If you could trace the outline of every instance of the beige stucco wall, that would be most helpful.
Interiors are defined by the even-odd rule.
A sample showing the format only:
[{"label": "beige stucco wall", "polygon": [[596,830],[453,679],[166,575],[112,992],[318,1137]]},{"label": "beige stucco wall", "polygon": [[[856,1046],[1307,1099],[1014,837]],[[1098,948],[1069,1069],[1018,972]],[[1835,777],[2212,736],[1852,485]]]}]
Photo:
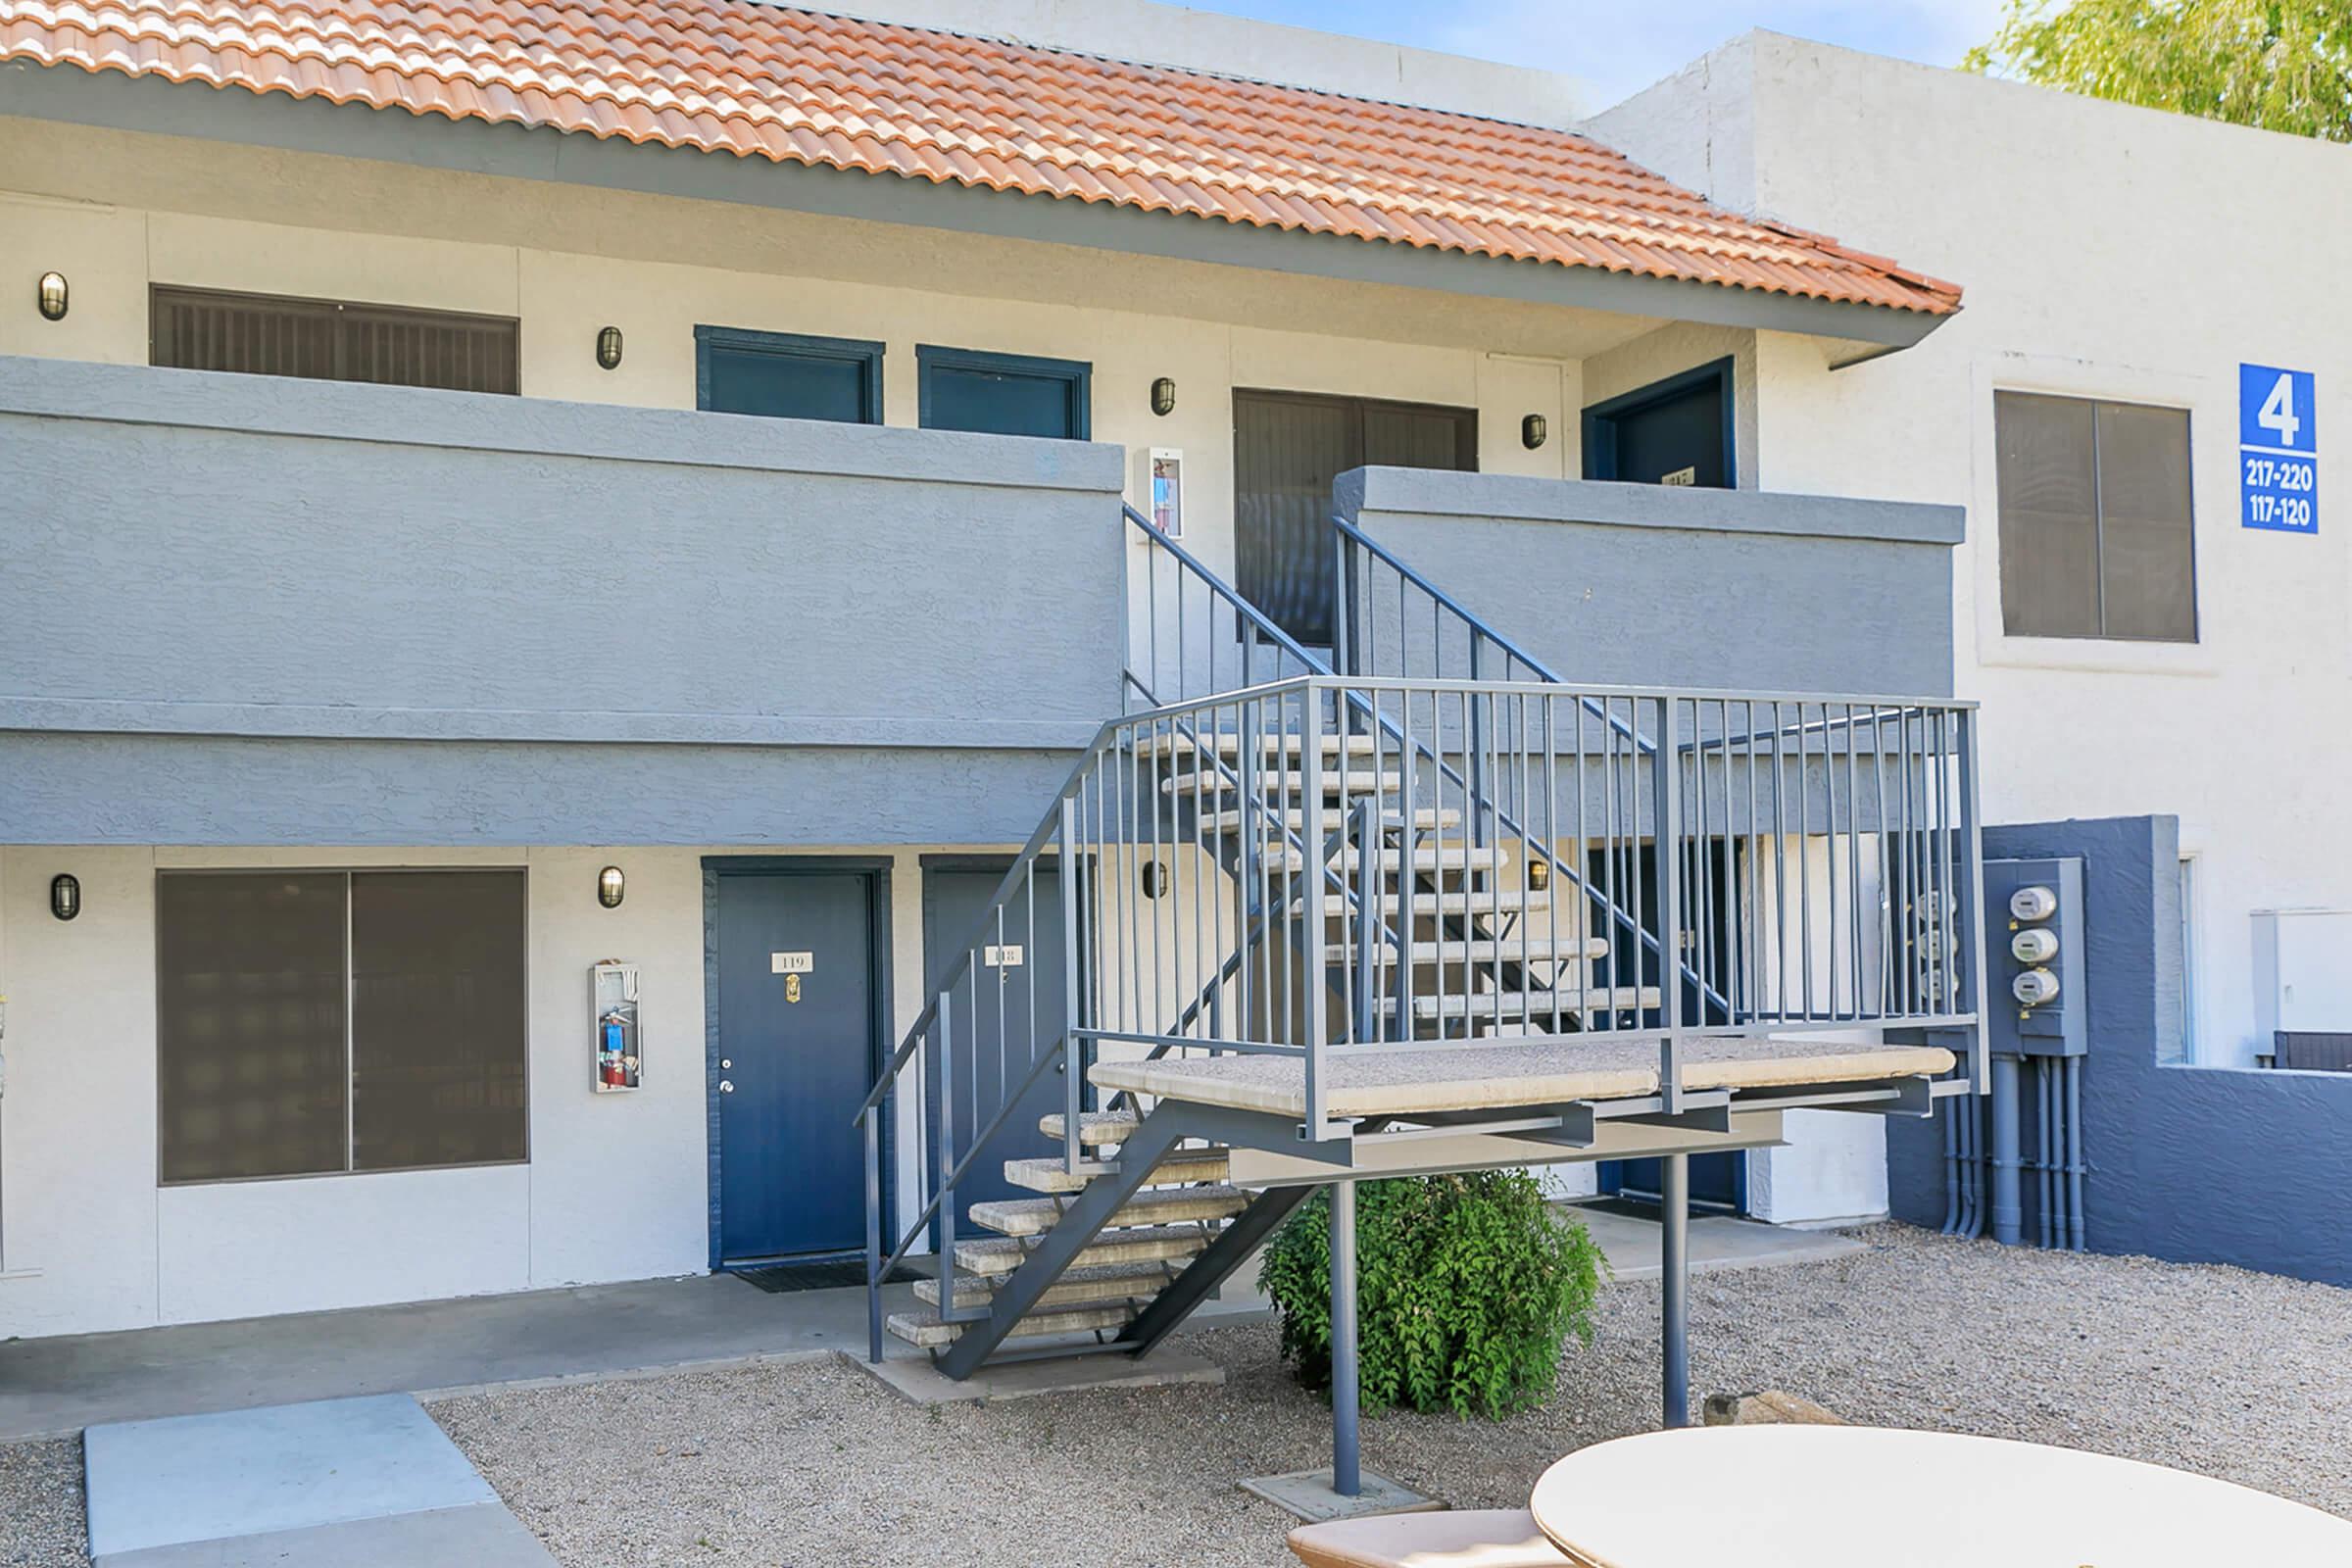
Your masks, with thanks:
[{"label": "beige stucco wall", "polygon": [[[145,364],[148,356],[147,286],[159,283],[477,312],[519,318],[522,393],[534,397],[691,409],[695,403],[695,325],[708,324],[885,341],[885,422],[917,424],[916,345],[928,344],[1086,361],[1094,367],[1094,438],[1129,447],[1132,488],[1149,448],[1176,447],[1186,454],[1187,540],[1218,567],[1230,563],[1232,517],[1231,393],[1238,387],[1337,393],[1477,408],[1484,469],[1559,478],[1579,471],[1580,357],[1545,350],[1618,342],[1652,325],[1644,319],[1480,301],[884,225],[0,119],[0,226],[11,273],[66,272],[74,292],[67,319],[48,323],[29,308],[0,308],[0,353]],[[609,372],[594,363],[595,336],[608,323],[625,332],[624,364]],[[1153,416],[1148,388],[1163,374],[1179,385],[1175,413]],[[1544,415],[1553,437],[1534,453],[1518,437],[1524,415]]]},{"label": "beige stucco wall", "polygon": [[[106,1330],[700,1272],[708,1262],[703,858],[726,848],[564,847],[372,849],[112,846],[0,847],[0,994],[8,997],[6,1097],[0,1097],[0,1338]],[[528,874],[527,1164],[158,1187],[154,882],[174,867],[521,866]],[[608,958],[640,966],[646,1047],[646,1087],[617,1097],[593,1092],[587,970]],[[924,990],[922,856],[973,847],[847,848],[795,851],[889,859],[891,1037],[921,1010]],[[897,1186],[903,1206],[917,1206],[917,1094],[901,1096]],[[79,879],[85,903],[77,919],[61,923],[48,913],[49,881],[62,870]],[[623,906],[606,910],[594,897],[598,870],[609,862],[627,873]]]}]

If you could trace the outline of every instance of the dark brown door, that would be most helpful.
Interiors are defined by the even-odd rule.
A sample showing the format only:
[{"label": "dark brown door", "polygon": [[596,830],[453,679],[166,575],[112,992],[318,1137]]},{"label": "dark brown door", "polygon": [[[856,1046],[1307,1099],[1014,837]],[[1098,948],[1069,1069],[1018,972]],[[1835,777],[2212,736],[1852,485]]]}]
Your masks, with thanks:
[{"label": "dark brown door", "polygon": [[1369,465],[1471,471],[1477,468],[1476,410],[1294,393],[1248,390],[1235,392],[1237,589],[1278,624],[1309,647],[1331,645],[1335,558],[1330,525],[1333,482],[1341,472]]}]

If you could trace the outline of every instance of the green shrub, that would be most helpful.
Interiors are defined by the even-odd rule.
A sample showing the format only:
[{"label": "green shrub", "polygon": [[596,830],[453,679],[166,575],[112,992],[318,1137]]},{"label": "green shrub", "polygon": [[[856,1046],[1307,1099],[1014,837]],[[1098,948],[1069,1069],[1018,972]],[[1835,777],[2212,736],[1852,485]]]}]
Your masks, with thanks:
[{"label": "green shrub", "polygon": [[[1546,1203],[1534,1177],[1519,1171],[1478,1171],[1357,1184],[1357,1259],[1359,1384],[1362,1407],[1371,1412],[1394,1406],[1494,1418],[1540,1404],[1552,1391],[1562,1347],[1570,1333],[1589,1345],[1603,1257],[1581,1224]],[[1283,1352],[1305,1384],[1320,1391],[1330,1384],[1329,1189],[1319,1189],[1267,1246],[1261,1284],[1280,1310]]]}]

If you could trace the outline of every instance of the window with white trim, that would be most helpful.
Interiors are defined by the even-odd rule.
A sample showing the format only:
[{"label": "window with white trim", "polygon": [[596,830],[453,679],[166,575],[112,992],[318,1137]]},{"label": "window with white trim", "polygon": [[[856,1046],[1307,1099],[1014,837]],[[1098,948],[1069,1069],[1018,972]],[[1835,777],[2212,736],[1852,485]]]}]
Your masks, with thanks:
[{"label": "window with white trim", "polygon": [[513,870],[289,870],[163,872],[157,882],[159,1180],[171,1184],[516,1162],[526,1158],[526,875]]}]

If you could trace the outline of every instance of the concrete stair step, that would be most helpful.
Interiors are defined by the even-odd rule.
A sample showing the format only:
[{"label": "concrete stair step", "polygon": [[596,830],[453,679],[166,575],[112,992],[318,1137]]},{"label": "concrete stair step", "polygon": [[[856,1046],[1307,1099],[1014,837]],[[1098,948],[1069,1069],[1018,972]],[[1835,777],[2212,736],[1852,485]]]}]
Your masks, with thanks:
[{"label": "concrete stair step", "polygon": [[[1402,789],[1402,773],[1354,768],[1343,771],[1335,767],[1325,769],[1322,776],[1323,793],[1327,796],[1396,793]],[[1305,795],[1304,772],[1257,770],[1250,775],[1250,786],[1268,799],[1268,806],[1287,808]],[[1214,799],[1239,787],[1239,781],[1214,772],[1197,777],[1191,774],[1165,780],[1160,789],[1170,797]]]},{"label": "concrete stair step", "polygon": [[[1011,1340],[1124,1328],[1133,1316],[1133,1309],[1124,1301],[1112,1303],[1030,1312],[1016,1322],[1005,1338]],[[932,1348],[950,1345],[975,1324],[945,1321],[935,1309],[890,1314],[885,1323],[892,1334],[917,1347]]]},{"label": "concrete stair step", "polygon": [[[1090,1111],[1081,1113],[1079,1139],[1082,1146],[1101,1147],[1123,1143],[1141,1124],[1140,1114],[1130,1111]],[[1062,1113],[1050,1113],[1040,1119],[1040,1131],[1052,1140],[1060,1141],[1064,1139],[1064,1119]]]},{"label": "concrete stair step", "polygon": [[[1503,890],[1499,895],[1492,890],[1465,890],[1457,888],[1441,891],[1409,890],[1409,910],[1414,916],[1466,915],[1473,917],[1503,918],[1551,908],[1553,900],[1550,890]],[[1372,895],[1373,906],[1387,913],[1403,914],[1408,906],[1408,895],[1383,888]],[[1334,890],[1325,900],[1335,921],[1341,918],[1347,901]]]},{"label": "concrete stair step", "polygon": [[[1148,738],[1135,747],[1139,756],[1200,759],[1211,755],[1229,760],[1244,755],[1243,737],[1232,729],[1202,732],[1167,732]],[[1345,750],[1349,756],[1397,755],[1399,750],[1396,740],[1371,735],[1341,736],[1328,734],[1321,736],[1318,751],[1326,758],[1338,757]],[[1257,736],[1259,756],[1298,758],[1306,751],[1304,735],[1274,733]]]},{"label": "concrete stair step", "polygon": [[[1104,1232],[1071,1260],[1071,1268],[1088,1268],[1164,1259],[1190,1258],[1205,1249],[1218,1233],[1215,1227],[1187,1225]],[[1015,1272],[1030,1253],[1019,1238],[1002,1237],[958,1241],[953,1253],[956,1267],[978,1275],[1004,1275]]]},{"label": "concrete stair step", "polygon": [[1562,1017],[1580,1017],[1621,1010],[1657,1008],[1663,1002],[1657,987],[1592,987],[1583,989],[1567,988],[1553,991],[1458,993],[1414,998],[1415,1018],[1425,1020],[1473,1018],[1538,1022],[1547,1021],[1556,1011]]},{"label": "concrete stair step", "polygon": [[[1074,1194],[1083,1190],[1095,1177],[1116,1173],[1117,1161],[1082,1160],[1075,1174],[1065,1170],[1059,1157],[1038,1159],[1014,1159],[1004,1162],[1005,1180],[1028,1190],[1049,1194]],[[1204,1150],[1197,1152],[1181,1152],[1164,1160],[1151,1172],[1150,1182],[1159,1185],[1223,1181],[1230,1165],[1224,1151]]]},{"label": "concrete stair step", "polygon": [[[1412,944],[1411,960],[1416,967],[1445,967],[1459,969],[1465,961],[1475,965],[1526,962],[1531,964],[1601,959],[1610,953],[1608,941],[1597,937],[1580,940],[1569,936],[1530,933],[1524,945],[1515,937],[1501,939],[1478,938],[1466,942],[1430,940]],[[1378,943],[1373,948],[1372,967],[1393,968],[1397,964],[1396,950]],[[1329,961],[1338,962],[1353,958],[1353,944],[1332,943],[1325,949]]]},{"label": "concrete stair step", "polygon": [[[1184,1259],[1148,1259],[1136,1262],[1067,1270],[1042,1294],[1037,1307],[1149,1300],[1184,1269]],[[957,1274],[955,1279],[954,1299],[958,1308],[988,1304],[1004,1277]],[[941,1292],[939,1280],[916,1280],[913,1292],[920,1300],[937,1305]]]},{"label": "concrete stair step", "polygon": [[[1137,1193],[1110,1215],[1103,1228],[1105,1232],[1194,1221],[1223,1220],[1241,1211],[1250,1201],[1249,1194],[1228,1185],[1148,1189]],[[1032,1200],[1001,1200],[972,1203],[968,1211],[971,1221],[1010,1237],[1041,1236],[1054,1228],[1067,1210],[1067,1200],[1041,1198]]]},{"label": "concrete stair step", "polygon": [[[1452,845],[1421,846],[1411,851],[1411,869],[1418,874],[1464,873],[1495,875],[1511,863],[1498,846]],[[1377,868],[1393,874],[1402,868],[1406,852],[1397,846],[1387,846],[1378,851],[1372,858]],[[1345,848],[1325,862],[1336,872],[1352,873],[1357,867],[1359,858],[1352,848]],[[1270,860],[1294,871],[1303,867],[1308,858],[1295,847]]]},{"label": "concrete stair step", "polygon": [[[1419,832],[1458,827],[1463,819],[1459,809],[1415,808],[1410,825]],[[1231,832],[1244,824],[1245,813],[1236,808],[1204,813],[1198,819],[1203,829],[1215,832]],[[1312,815],[1318,830],[1327,835],[1338,831],[1349,821],[1347,812],[1327,806]],[[1280,813],[1281,825],[1295,832],[1305,828],[1311,815],[1300,807]],[[1376,813],[1380,827],[1389,831],[1400,831],[1407,825],[1402,811],[1390,809]],[[1262,820],[1271,828],[1276,817],[1250,812],[1247,820],[1253,826]]]}]

